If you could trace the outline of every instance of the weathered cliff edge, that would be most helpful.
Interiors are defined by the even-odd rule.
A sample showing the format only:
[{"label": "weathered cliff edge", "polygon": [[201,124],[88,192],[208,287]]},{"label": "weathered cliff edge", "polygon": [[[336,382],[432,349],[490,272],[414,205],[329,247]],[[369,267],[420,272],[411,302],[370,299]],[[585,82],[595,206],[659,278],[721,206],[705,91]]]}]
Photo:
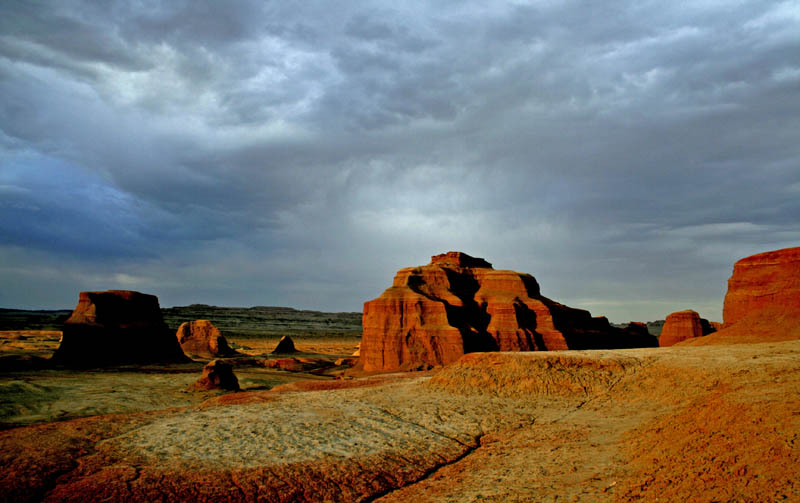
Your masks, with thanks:
[{"label": "weathered cliff edge", "polygon": [[588,311],[569,307],[542,296],[536,279],[529,274],[505,270],[496,270],[486,261],[458,251],[433,256],[429,265],[401,269],[396,275],[392,286],[379,297],[365,303],[359,367],[365,371],[405,370],[443,365],[454,361],[466,353],[481,351],[524,351],[648,347],[658,345],[655,338],[635,328],[619,329],[611,326],[605,317],[592,317]]},{"label": "weathered cliff edge", "polygon": [[795,247],[761,253],[741,259],[734,264],[733,272],[729,280],[723,308],[723,329],[709,336],[685,341],[680,345],[696,345],[746,343],[769,341],[790,340],[800,338],[800,247]]}]

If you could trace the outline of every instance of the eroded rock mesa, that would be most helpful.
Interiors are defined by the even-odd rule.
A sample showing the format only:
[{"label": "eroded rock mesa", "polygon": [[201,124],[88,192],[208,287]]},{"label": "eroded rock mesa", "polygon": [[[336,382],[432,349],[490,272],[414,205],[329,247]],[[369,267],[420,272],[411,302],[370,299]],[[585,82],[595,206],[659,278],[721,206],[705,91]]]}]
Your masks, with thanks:
[{"label": "eroded rock mesa", "polygon": [[164,322],[157,296],[119,289],[99,292],[81,292],[77,306],[64,324],[62,340],[52,359],[54,363],[71,366],[103,366],[123,364],[176,363],[190,361],[183,352],[177,339]]},{"label": "eroded rock mesa", "polygon": [[728,281],[728,290],[724,299],[723,314],[723,324],[720,330],[708,337],[683,341],[682,345],[700,345],[746,343],[756,343],[766,341],[792,340],[800,338],[800,246],[761,253],[741,259],[734,264],[733,272]]},{"label": "eroded rock mesa", "polygon": [[206,390],[219,389],[231,391],[240,391],[238,380],[233,371],[233,367],[230,363],[219,360],[213,360],[204,366],[202,375],[196,382],[191,385],[191,389],[198,390]]},{"label": "eroded rock mesa", "polygon": [[217,327],[207,320],[194,320],[196,321],[186,322],[181,324],[176,332],[176,336],[184,353],[194,355],[201,358],[229,357],[238,354],[228,344],[225,338]]},{"label": "eroded rock mesa", "polygon": [[571,308],[542,296],[537,282],[532,275],[508,270],[495,270],[489,262],[460,252],[449,252],[434,256],[428,265],[401,269],[396,275],[392,286],[379,297],[364,304],[363,331],[359,366],[366,371],[404,370],[442,365],[455,361],[465,353],[480,351],[525,351],[544,350],[646,347],[658,345],[655,338],[636,329],[613,328],[605,317],[592,317],[588,311]]},{"label": "eroded rock mesa", "polygon": [[698,313],[692,310],[686,310],[672,313],[667,316],[659,340],[659,346],[663,347],[670,346],[682,341],[693,338],[700,337],[710,334],[716,330],[712,324],[707,320],[700,317]]},{"label": "eroded rock mesa", "polygon": [[728,282],[728,290],[724,300],[723,315],[724,328],[728,328],[745,317],[766,308],[792,310],[800,310],[800,247],[796,247],[760,253],[735,262],[732,275]]}]

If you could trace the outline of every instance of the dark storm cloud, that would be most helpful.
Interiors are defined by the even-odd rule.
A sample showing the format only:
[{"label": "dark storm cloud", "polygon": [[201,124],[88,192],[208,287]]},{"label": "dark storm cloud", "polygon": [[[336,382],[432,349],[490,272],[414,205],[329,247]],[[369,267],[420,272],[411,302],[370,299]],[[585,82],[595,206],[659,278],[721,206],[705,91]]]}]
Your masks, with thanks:
[{"label": "dark storm cloud", "polygon": [[800,145],[800,10],[791,2],[695,2],[689,5],[658,2],[367,3],[291,2],[5,2],[0,23],[0,218],[2,277],[37,285],[22,292],[6,286],[0,301],[65,305],[77,288],[127,286],[162,294],[162,303],[278,304],[327,309],[359,309],[361,302],[379,294],[398,267],[427,262],[429,255],[456,248],[485,257],[500,267],[532,272],[552,298],[617,318],[656,318],[689,306],[717,319],[732,261],[755,252],[797,244],[800,237]]}]

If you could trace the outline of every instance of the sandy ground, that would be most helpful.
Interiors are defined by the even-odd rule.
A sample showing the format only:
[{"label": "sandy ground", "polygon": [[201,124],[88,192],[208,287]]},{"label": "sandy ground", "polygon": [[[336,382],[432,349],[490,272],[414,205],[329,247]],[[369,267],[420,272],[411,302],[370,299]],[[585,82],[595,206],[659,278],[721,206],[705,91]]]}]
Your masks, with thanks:
[{"label": "sandy ground", "polygon": [[[140,367],[128,366],[117,368],[79,371],[44,369],[0,371],[0,429],[6,428],[95,415],[129,413],[200,404],[221,392],[190,391],[186,388],[199,377],[205,361],[190,364]],[[58,346],[60,331],[0,331],[0,357],[9,358],[26,357],[49,358]],[[243,390],[266,390],[283,384],[307,380],[327,380],[332,378],[304,372],[290,372],[262,367],[250,361],[236,368],[236,375]],[[296,344],[302,356],[320,357],[331,360],[351,354],[360,339],[351,338],[317,338],[299,339]],[[240,353],[264,359],[284,358],[288,355],[270,355],[279,340],[246,338],[238,341],[239,345],[248,347]]]},{"label": "sandy ground", "polygon": [[0,431],[0,501],[145,501],[168,500],[217,501],[589,501],[800,501],[800,341],[726,346],[655,348],[634,350],[472,354],[432,375],[399,374],[360,380],[302,382],[210,398],[202,404],[140,413],[92,417]]}]

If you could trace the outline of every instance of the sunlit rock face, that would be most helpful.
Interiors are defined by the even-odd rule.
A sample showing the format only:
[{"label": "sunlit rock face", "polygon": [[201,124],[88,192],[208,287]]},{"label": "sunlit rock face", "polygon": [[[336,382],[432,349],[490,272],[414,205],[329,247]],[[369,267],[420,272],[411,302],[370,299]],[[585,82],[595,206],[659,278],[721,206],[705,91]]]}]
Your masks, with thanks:
[{"label": "sunlit rock face", "polygon": [[733,273],[728,282],[728,290],[724,300],[723,317],[724,327],[728,328],[744,318],[766,309],[788,311],[800,311],[800,247],[796,247],[761,253],[741,259],[735,263]]},{"label": "sunlit rock face", "polygon": [[494,270],[489,262],[460,252],[450,252],[434,256],[428,265],[401,269],[396,275],[392,286],[379,297],[364,304],[363,333],[359,365],[366,371],[406,370],[448,364],[468,352],[485,351],[525,351],[567,349],[643,347],[656,345],[655,337],[636,331],[613,328],[605,317],[592,317],[588,311],[568,307],[542,296],[537,282],[532,275],[508,270]]},{"label": "sunlit rock face", "polygon": [[700,317],[698,313],[692,310],[685,310],[669,314],[666,318],[665,323],[659,338],[659,346],[664,347],[671,346],[688,339],[705,336],[717,330],[713,324],[707,320]]},{"label": "sunlit rock face", "polygon": [[133,291],[118,290],[99,292],[81,292],[78,304],[69,318],[65,321],[61,343],[51,360],[59,365],[97,367],[124,364],[157,363],[172,363],[188,361],[175,336],[164,322],[157,297]]},{"label": "sunlit rock face", "polygon": [[231,349],[226,340],[218,328],[213,325],[209,320],[194,320],[196,321],[186,322],[181,324],[176,332],[176,336],[184,352],[201,358],[231,357],[237,354],[236,350]]}]

